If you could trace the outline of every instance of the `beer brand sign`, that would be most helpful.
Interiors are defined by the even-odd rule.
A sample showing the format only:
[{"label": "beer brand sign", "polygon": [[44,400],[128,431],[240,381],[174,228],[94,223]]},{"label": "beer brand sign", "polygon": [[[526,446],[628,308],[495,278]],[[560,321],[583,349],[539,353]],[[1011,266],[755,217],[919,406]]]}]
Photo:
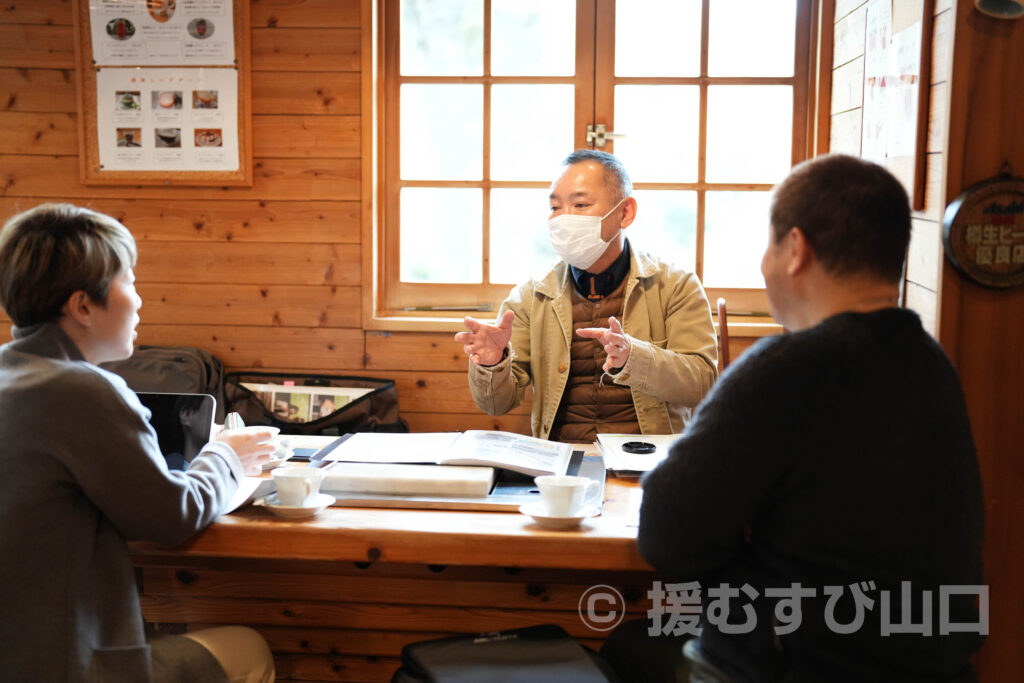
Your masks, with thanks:
[{"label": "beer brand sign", "polygon": [[1024,178],[1001,176],[970,187],[947,207],[943,221],[943,238],[946,256],[958,271],[967,277],[985,286],[1001,288],[1017,286],[1024,283]]}]

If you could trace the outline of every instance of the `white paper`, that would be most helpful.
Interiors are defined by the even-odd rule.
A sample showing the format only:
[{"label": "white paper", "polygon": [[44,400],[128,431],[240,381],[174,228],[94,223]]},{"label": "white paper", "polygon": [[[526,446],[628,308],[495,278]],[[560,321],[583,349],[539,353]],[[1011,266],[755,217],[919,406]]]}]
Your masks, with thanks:
[{"label": "white paper", "polygon": [[94,63],[101,66],[127,65],[132,66],[184,65],[235,65],[232,0],[89,0],[90,21]]},{"label": "white paper", "polygon": [[[604,460],[606,470],[629,472],[645,472],[649,471],[666,458],[671,447],[680,435],[598,434],[598,444],[601,449]],[[650,454],[634,453],[627,453],[621,448],[624,443],[637,441],[653,444],[656,448],[655,452]]]},{"label": "white paper", "polygon": [[100,168],[105,171],[237,171],[239,167],[237,116],[238,86],[237,71],[233,69],[105,68],[97,71],[97,131]]},{"label": "white paper", "polygon": [[921,37],[922,22],[918,22],[893,36],[890,55],[892,80],[888,98],[889,118],[892,127],[887,136],[887,148],[888,156],[911,156],[915,153],[917,138],[917,120],[920,70]]},{"label": "white paper", "polygon": [[862,142],[861,157],[884,165],[887,152],[887,134],[886,127],[888,114],[887,93],[891,89],[890,52],[892,17],[890,0],[870,0],[867,9],[867,21],[864,63],[864,97],[862,111]]}]

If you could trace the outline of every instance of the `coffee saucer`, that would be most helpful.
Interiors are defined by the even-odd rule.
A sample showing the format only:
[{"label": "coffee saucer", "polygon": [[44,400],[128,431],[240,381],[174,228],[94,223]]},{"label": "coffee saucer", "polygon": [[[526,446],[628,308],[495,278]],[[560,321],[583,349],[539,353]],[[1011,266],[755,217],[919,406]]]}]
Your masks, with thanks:
[{"label": "coffee saucer", "polygon": [[311,517],[321,512],[336,501],[335,497],[328,494],[322,493],[317,494],[313,499],[311,505],[299,506],[288,506],[279,504],[277,494],[275,493],[265,497],[262,504],[269,509],[274,514],[280,517],[293,519]]},{"label": "coffee saucer", "polygon": [[261,466],[263,472],[269,471],[285,463],[289,459],[294,456],[294,451],[289,449],[284,450],[280,450],[271,455],[269,460]]},{"label": "coffee saucer", "polygon": [[522,505],[519,509],[521,513],[531,516],[539,526],[551,529],[570,529],[579,526],[583,519],[599,514],[600,510],[595,505],[587,505],[574,515],[568,516],[551,516],[542,501],[538,501]]}]

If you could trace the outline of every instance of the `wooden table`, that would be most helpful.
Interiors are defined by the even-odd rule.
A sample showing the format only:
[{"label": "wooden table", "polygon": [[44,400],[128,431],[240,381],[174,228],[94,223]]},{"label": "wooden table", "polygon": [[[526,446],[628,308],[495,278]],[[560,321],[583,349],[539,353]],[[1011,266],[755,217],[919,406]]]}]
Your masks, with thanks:
[{"label": "wooden table", "polygon": [[655,575],[636,550],[636,529],[627,518],[630,495],[639,488],[634,480],[608,479],[604,513],[572,531],[547,531],[519,513],[350,508],[332,507],[310,520],[282,520],[260,507],[249,507],[222,518],[185,545],[171,550],[140,543],[132,544],[145,618],[162,630],[220,624],[248,624],[263,633],[274,652],[280,681],[388,681],[399,664],[398,655],[404,643],[455,633],[473,633],[555,622],[595,650],[607,635],[607,625],[588,618],[585,595],[598,591],[599,616],[626,614],[626,618],[643,617],[650,604],[646,596]]}]

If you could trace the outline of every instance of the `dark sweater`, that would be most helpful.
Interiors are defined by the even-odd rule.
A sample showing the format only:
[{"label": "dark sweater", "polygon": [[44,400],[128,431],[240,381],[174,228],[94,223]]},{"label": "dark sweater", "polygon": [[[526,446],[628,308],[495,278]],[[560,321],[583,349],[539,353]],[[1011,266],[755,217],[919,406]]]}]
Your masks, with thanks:
[{"label": "dark sweater", "polygon": [[[955,371],[937,343],[922,330],[918,316],[906,310],[888,309],[867,314],[843,313],[802,332],[761,340],[723,374],[666,460],[645,478],[638,545],[650,564],[681,581],[700,580],[707,615],[707,588],[724,581],[736,589],[746,582],[763,596],[765,586],[789,586],[792,581],[817,590],[817,598],[802,600],[802,625],[789,635],[775,636],[771,599],[755,599],[759,625],[751,635],[726,635],[704,622],[700,651],[741,680],[830,681],[974,681],[969,658],[983,640],[976,632],[939,635],[938,586],[981,584],[983,509],[980,476],[963,397]],[[890,591],[892,623],[899,624],[902,581],[912,581],[913,604],[920,605],[923,590],[932,590],[932,635],[881,635],[881,591]],[[826,623],[824,586],[844,587],[835,620],[844,624],[853,620],[850,583],[875,582],[865,594],[874,601],[860,630],[839,636]],[[972,596],[950,598],[952,624],[978,622]],[[734,600],[733,613],[743,614]]]}]

